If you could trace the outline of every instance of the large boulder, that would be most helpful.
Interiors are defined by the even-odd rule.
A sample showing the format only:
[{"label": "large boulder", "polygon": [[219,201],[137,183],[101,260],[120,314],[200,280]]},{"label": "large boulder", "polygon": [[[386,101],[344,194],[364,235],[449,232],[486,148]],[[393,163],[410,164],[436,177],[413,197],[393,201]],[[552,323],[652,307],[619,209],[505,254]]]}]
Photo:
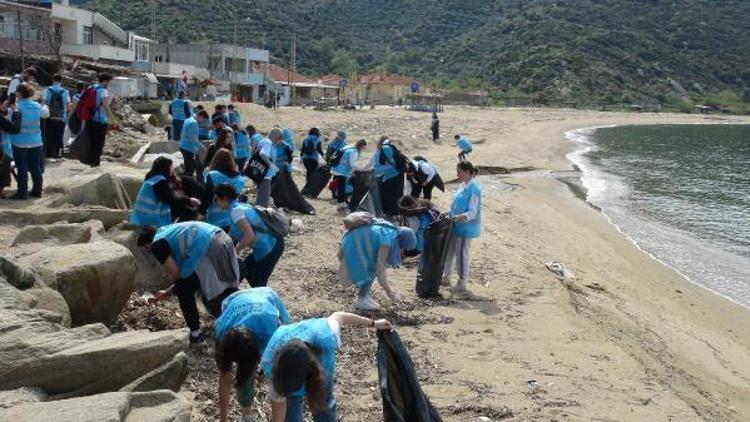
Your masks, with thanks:
[{"label": "large boulder", "polygon": [[14,287],[10,284],[0,275],[0,309],[23,311],[36,311],[35,316],[50,322],[66,327],[70,327],[70,314],[66,302],[59,293],[40,284],[38,284],[33,288],[25,290],[20,290]]},{"label": "large boulder", "polygon": [[92,208],[65,208],[61,207],[56,209],[36,209],[32,210],[28,209],[3,209],[0,213],[0,224],[17,226],[54,224],[63,221],[70,223],[74,223],[85,222],[91,220],[97,220],[102,222],[105,228],[110,228],[128,219],[130,210],[124,209]]},{"label": "large boulder", "polygon": [[145,374],[119,390],[121,391],[135,392],[137,391],[149,391],[159,389],[168,389],[176,392],[180,389],[182,382],[186,379],[189,370],[187,353],[179,352],[173,359],[159,367]]},{"label": "large boulder", "polygon": [[137,245],[137,231],[131,230],[112,229],[105,233],[104,237],[125,247],[131,252],[134,258],[135,262],[136,271],[134,283],[137,288],[163,288],[169,286],[172,280],[164,267],[151,253]]},{"label": "large boulder", "polygon": [[0,390],[30,386],[39,387],[55,398],[62,398],[116,391],[153,372],[167,373],[171,376],[158,378],[159,382],[150,382],[149,387],[171,388],[184,382],[185,372],[173,370],[175,356],[187,348],[187,337],[184,330],[172,330],[153,333],[146,331],[135,331],[113,334],[102,324],[92,324],[70,329],[44,319],[35,311],[0,309],[0,321],[3,321],[0,338]]},{"label": "large boulder", "polygon": [[34,274],[29,269],[22,266],[7,257],[0,256],[0,274],[5,278],[8,283],[17,288],[22,289],[32,287],[36,281]]},{"label": "large boulder", "polygon": [[15,237],[12,244],[14,246],[20,244],[45,242],[43,241],[52,240],[59,244],[65,244],[86,243],[100,239],[104,229],[103,222],[92,220],[84,223],[63,223],[48,225],[32,225],[24,227]]},{"label": "large boulder", "polygon": [[162,390],[142,393],[115,392],[79,398],[45,402],[29,402],[16,405],[7,409],[0,409],[0,420],[9,421],[40,422],[103,422],[190,422],[192,410],[192,404],[171,391]]},{"label": "large boulder", "polygon": [[21,262],[34,269],[44,283],[62,294],[69,307],[73,325],[76,326],[94,322],[113,323],[125,305],[134,288],[135,265],[133,256],[125,247],[107,240],[90,243],[45,248],[33,254],[21,258]]},{"label": "large boulder", "polygon": [[77,206],[100,206],[112,209],[131,209],[134,198],[130,198],[121,180],[117,175],[109,173],[89,174],[76,176],[64,179],[45,188],[46,193],[63,193],[63,196],[53,199],[51,206],[60,206],[66,204]]}]

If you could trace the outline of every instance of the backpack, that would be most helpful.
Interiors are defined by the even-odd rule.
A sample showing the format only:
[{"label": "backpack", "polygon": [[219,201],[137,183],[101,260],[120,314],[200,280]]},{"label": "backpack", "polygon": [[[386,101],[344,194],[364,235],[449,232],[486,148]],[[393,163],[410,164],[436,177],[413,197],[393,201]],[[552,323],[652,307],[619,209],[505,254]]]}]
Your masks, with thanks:
[{"label": "backpack", "polygon": [[308,137],[303,142],[302,151],[302,155],[308,155],[306,156],[314,155],[315,151],[315,146],[313,141]]},{"label": "backpack", "polygon": [[63,96],[63,89],[57,90],[50,90],[51,95],[50,96],[49,103],[50,119],[62,120],[65,112],[65,106]]},{"label": "backpack", "polygon": [[346,149],[339,149],[333,153],[328,161],[328,165],[332,168],[339,165],[344,154]]},{"label": "backpack", "polygon": [[97,99],[97,94],[96,89],[93,87],[88,87],[84,90],[79,99],[75,110],[77,117],[82,121],[87,121],[92,119],[98,108]]},{"label": "backpack", "polygon": [[283,210],[274,208],[268,208],[256,205],[254,208],[262,220],[268,228],[268,233],[269,233],[278,238],[284,238],[289,234],[290,226],[290,218],[285,214]]},{"label": "backpack", "polygon": [[[385,145],[388,145],[392,149],[393,153],[393,164],[396,169],[399,173],[404,173],[408,171],[409,165],[409,160],[393,143],[389,143]],[[385,154],[381,154],[381,160],[386,159]],[[385,161],[381,161],[382,164]]]}]

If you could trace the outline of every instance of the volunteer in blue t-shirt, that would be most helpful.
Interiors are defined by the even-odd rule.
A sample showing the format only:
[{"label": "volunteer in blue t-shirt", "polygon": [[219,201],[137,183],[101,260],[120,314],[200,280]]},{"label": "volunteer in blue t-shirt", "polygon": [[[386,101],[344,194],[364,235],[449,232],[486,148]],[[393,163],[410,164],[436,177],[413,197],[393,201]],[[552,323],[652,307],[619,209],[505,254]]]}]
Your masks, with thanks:
[{"label": "volunteer in blue t-shirt", "polygon": [[276,265],[282,256],[285,246],[283,238],[277,236],[272,233],[255,207],[241,202],[237,202],[237,194],[229,185],[220,185],[214,191],[215,196],[214,202],[218,208],[230,214],[230,227],[229,232],[232,238],[237,241],[236,250],[238,254],[248,248],[250,252],[244,259],[241,266],[242,277],[253,287],[266,286],[271,275]]},{"label": "volunteer in blue t-shirt", "polygon": [[456,134],[454,138],[456,141],[456,145],[459,149],[458,157],[459,161],[465,161],[470,153],[474,150],[470,140],[464,136]]},{"label": "volunteer in blue t-shirt", "polygon": [[261,359],[261,367],[265,376],[269,381],[269,398],[271,402],[271,421],[303,422],[305,398],[309,404],[315,422],[336,422],[336,405],[333,393],[336,351],[341,347],[341,328],[347,326],[388,330],[393,329],[392,323],[384,319],[375,320],[344,312],[336,312],[326,318],[310,319],[279,327],[269,341]]},{"label": "volunteer in blue t-shirt", "polygon": [[228,420],[230,395],[233,379],[236,390],[236,398],[241,407],[243,417],[249,416],[256,391],[255,382],[258,365],[268,342],[279,326],[289,324],[291,320],[284,304],[275,291],[267,287],[260,287],[237,291],[223,300],[221,316],[215,321],[214,328],[216,341],[215,358],[219,371],[218,385],[219,389],[219,420],[223,422]]}]

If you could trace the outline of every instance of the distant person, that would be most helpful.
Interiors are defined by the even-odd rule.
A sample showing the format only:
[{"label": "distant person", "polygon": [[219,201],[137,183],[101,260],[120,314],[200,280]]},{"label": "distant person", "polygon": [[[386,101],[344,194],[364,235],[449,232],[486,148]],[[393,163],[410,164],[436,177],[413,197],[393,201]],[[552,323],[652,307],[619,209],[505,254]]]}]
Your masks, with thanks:
[{"label": "distant person", "polygon": [[238,127],[242,127],[242,121],[241,116],[239,112],[236,108],[234,104],[230,104],[227,108],[227,125],[232,126],[237,125]]},{"label": "distant person", "polygon": [[335,137],[327,146],[325,154],[325,162],[329,163],[334,154],[338,151],[344,149],[347,145],[347,135],[344,130],[338,130]]},{"label": "distant person", "polygon": [[251,155],[250,141],[248,134],[236,123],[231,125],[231,129],[233,130],[234,150],[234,156],[236,160],[239,172],[242,172]]},{"label": "distant person", "polygon": [[[210,144],[207,150],[205,158],[205,162],[208,166],[212,163],[214,156],[218,150],[223,149],[221,148],[231,151],[233,150],[233,133],[230,129],[226,127],[222,129],[218,129],[218,134],[214,142]],[[201,175],[202,177],[206,175]]]},{"label": "distant person", "polygon": [[392,218],[398,215],[398,201],[403,196],[404,188],[404,174],[398,167],[396,156],[396,151],[392,146],[388,137],[384,136],[380,138],[377,151],[373,155],[371,164],[374,168],[374,174],[377,180],[380,188],[380,195],[383,213],[386,218]]},{"label": "distant person", "polygon": [[108,92],[108,86],[112,79],[111,75],[103,73],[98,76],[98,83],[93,86],[93,92],[95,96],[95,110],[91,119],[85,122],[84,127],[87,132],[92,151],[89,163],[91,167],[99,167],[105,143],[108,128],[118,128],[114,116],[111,110],[111,98]]},{"label": "distant person", "polygon": [[205,216],[205,221],[210,224],[217,226],[228,232],[230,227],[230,210],[220,208],[215,202],[215,189],[222,185],[227,185],[233,188],[234,192],[238,195],[242,193],[245,187],[246,179],[239,171],[236,163],[230,151],[222,148],[218,150],[214,156],[205,180],[205,188],[204,195],[201,200],[200,214]]},{"label": "distant person", "polygon": [[62,158],[63,144],[63,138],[68,117],[68,113],[71,109],[72,105],[68,90],[62,87],[62,76],[56,73],[53,77],[53,84],[46,89],[43,96],[44,103],[48,106],[50,113],[50,117],[45,120],[45,131],[44,129],[46,152],[46,157],[56,159]]},{"label": "distant person", "polygon": [[[209,132],[211,128],[212,122],[209,115],[208,117],[208,112],[206,112],[206,117],[203,121],[199,122],[199,141],[205,141],[209,140]],[[194,115],[198,114],[202,111],[206,111],[202,105],[197,105],[194,110]]]},{"label": "distant person", "polygon": [[360,169],[357,164],[359,156],[367,148],[367,141],[361,138],[355,145],[344,148],[333,156],[329,164],[331,167],[331,172],[336,190],[335,196],[337,201],[337,211],[342,212],[353,211],[357,205],[350,202],[349,197],[353,192],[352,177],[354,171]]},{"label": "distant person", "polygon": [[270,421],[287,421],[300,422],[304,420],[304,410],[306,401],[316,422],[336,422],[336,403],[333,393],[335,373],[335,353],[340,347],[341,329],[348,326],[390,331],[394,327],[385,319],[375,320],[344,312],[336,312],[326,318],[310,319],[279,327],[271,337],[261,358],[261,367],[265,376],[269,381],[269,399],[271,403]]},{"label": "distant person", "polygon": [[281,94],[279,93],[277,94],[276,94],[274,98],[273,107],[275,110],[279,108],[281,101]]},{"label": "distant person", "polygon": [[199,110],[197,114],[186,119],[183,123],[179,144],[180,151],[183,157],[184,165],[184,174],[191,175],[195,175],[197,179],[202,179],[203,169],[204,166],[200,158],[202,152],[205,148],[200,139],[201,126],[209,119],[208,113],[204,110]]},{"label": "distant person", "polygon": [[29,67],[19,74],[14,75],[11,79],[8,86],[7,91],[7,97],[3,99],[3,102],[7,101],[9,105],[15,105],[17,98],[17,90],[20,84],[25,83],[31,86],[36,80],[37,76],[37,72],[33,67]]},{"label": "distant person", "polygon": [[12,154],[16,168],[17,192],[9,199],[20,200],[28,199],[28,173],[31,173],[33,185],[30,195],[36,198],[41,198],[43,189],[42,162],[43,158],[42,153],[43,143],[41,129],[41,119],[49,118],[49,111],[47,107],[32,100],[35,92],[33,88],[24,82],[18,85],[16,92],[18,96],[16,110],[20,115],[21,120],[20,129],[18,133],[8,135],[12,146]]},{"label": "distant person", "polygon": [[[383,220],[372,220],[347,230],[340,241],[338,257],[340,262],[339,271],[339,280],[343,285],[354,284],[358,289],[357,298],[353,307],[358,310],[368,311],[379,310],[380,306],[371,298],[370,289],[375,278],[392,301],[397,300],[397,295],[389,283],[387,276],[387,267],[397,267],[401,265],[403,256],[416,248],[416,238],[414,233],[411,229],[404,227],[398,227]],[[358,213],[353,213],[345,219],[345,227],[348,220],[359,219]]]},{"label": "distant person", "polygon": [[137,226],[158,228],[171,224],[176,210],[191,206],[196,208],[201,204],[198,199],[177,196],[170,185],[170,181],[172,177],[172,160],[161,155],[155,159],[150,170],[146,175],[145,179],[138,192],[133,208],[130,213],[130,223]]},{"label": "distant person", "polygon": [[190,343],[203,343],[205,338],[201,330],[199,313],[196,302],[196,294],[200,293],[205,308],[217,319],[221,314],[221,304],[224,299],[238,290],[240,276],[236,254],[231,238],[219,228],[206,223],[193,221],[167,225],[155,230],[151,228],[142,229],[138,237],[137,244],[150,251],[163,265],[174,282],[171,286],[156,293],[150,302],[157,303],[173,293],[177,296],[184,319],[190,331]]},{"label": "distant person", "polygon": [[[7,109],[0,103],[0,199],[7,199],[3,190],[11,184],[11,164],[13,160],[12,144],[9,135],[18,133],[21,128],[21,118],[20,113],[14,111],[12,106]],[[8,109],[10,109],[10,118],[5,117],[8,113]]]},{"label": "distant person", "polygon": [[321,135],[319,129],[314,127],[310,129],[307,136],[303,140],[300,153],[301,159],[306,171],[306,181],[307,183],[317,169],[319,165],[319,160],[322,155],[323,157],[322,144],[320,137]]},{"label": "distant person", "polygon": [[459,161],[465,161],[470,153],[474,150],[470,140],[464,136],[456,134],[454,138],[456,141],[456,145],[459,149],[458,157]]},{"label": "distant person", "polygon": [[192,109],[189,101],[185,100],[185,91],[178,91],[178,97],[170,103],[169,113],[172,117],[172,128],[171,135],[173,140],[179,142],[181,138],[182,128],[186,119],[192,116]]},{"label": "distant person", "polygon": [[221,209],[230,213],[231,219],[230,234],[236,241],[236,251],[240,253],[245,250],[249,250],[240,268],[242,277],[247,280],[251,287],[262,287],[267,285],[271,275],[282,255],[285,247],[284,239],[276,236],[270,232],[268,227],[254,206],[238,202],[236,192],[225,185],[215,188],[215,204]]},{"label": "distant person", "polygon": [[283,136],[283,141],[274,144],[275,152],[274,163],[278,168],[280,173],[285,172],[291,174],[293,169],[293,160],[294,148],[293,137],[291,129],[286,128],[282,130]]},{"label": "distant person", "polygon": [[284,304],[275,291],[267,287],[260,287],[238,291],[227,297],[222,304],[222,315],[214,322],[214,329],[216,342],[215,351],[215,360],[219,371],[218,390],[219,422],[229,421],[230,394],[234,383],[237,400],[241,408],[242,418],[249,418],[256,393],[256,378],[261,357],[270,339],[279,326],[291,323],[291,319]]},{"label": "distant person", "polygon": [[268,134],[268,138],[263,138],[257,144],[256,151],[267,160],[271,165],[262,181],[258,184],[258,188],[256,196],[256,205],[264,207],[268,207],[271,195],[271,180],[278,172],[278,167],[274,166],[276,148],[275,147],[279,142],[283,142],[283,134],[281,128],[275,127],[270,130]]},{"label": "distant person", "polygon": [[438,117],[437,113],[433,113],[432,116],[431,126],[432,138],[433,142],[435,142],[439,141],[440,135],[440,121]]},{"label": "distant person", "polygon": [[[454,196],[450,211],[450,215],[454,223],[444,268],[442,284],[448,286],[453,293],[466,293],[466,284],[469,279],[470,257],[469,253],[471,240],[478,237],[481,232],[481,202],[482,192],[475,179],[478,171],[469,161],[460,161],[457,166],[457,174],[460,184]],[[451,286],[450,277],[455,264],[458,281],[456,285]]]},{"label": "distant person", "polygon": [[176,82],[176,91],[179,97],[180,92],[181,93],[187,96],[188,86],[188,77],[187,72],[183,70],[181,74],[181,76]]},{"label": "distant person", "polygon": [[442,180],[434,165],[421,156],[415,156],[413,160],[408,163],[407,177],[411,186],[411,191],[410,195],[415,198],[419,198],[423,193],[425,199],[432,200],[432,192],[435,186],[442,190],[443,186]]}]

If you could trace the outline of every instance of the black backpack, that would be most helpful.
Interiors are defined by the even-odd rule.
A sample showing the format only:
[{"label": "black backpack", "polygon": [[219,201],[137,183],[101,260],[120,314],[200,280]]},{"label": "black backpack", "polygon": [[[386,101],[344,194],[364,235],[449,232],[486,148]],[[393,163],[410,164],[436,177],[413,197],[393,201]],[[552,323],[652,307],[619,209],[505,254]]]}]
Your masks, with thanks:
[{"label": "black backpack", "polygon": [[308,137],[303,142],[302,151],[302,155],[313,155],[315,152],[315,146],[313,141]]},{"label": "black backpack", "polygon": [[[397,171],[404,173],[408,171],[409,167],[409,160],[393,143],[389,143],[385,145],[387,145],[392,149],[393,153],[393,164]],[[386,158],[384,152],[381,156],[381,163],[383,163]]]},{"label": "black backpack", "polygon": [[340,149],[334,152],[331,156],[328,162],[328,165],[332,168],[340,164],[342,158],[346,150],[345,147],[344,149]]},{"label": "black backpack", "polygon": [[257,205],[254,207],[260,218],[266,225],[269,233],[278,238],[284,238],[289,234],[290,226],[290,218],[285,214],[283,210],[275,208],[268,208]]},{"label": "black backpack", "polygon": [[57,90],[50,90],[51,95],[50,96],[49,105],[50,119],[62,120],[65,112],[65,107],[63,95],[63,89]]},{"label": "black backpack", "polygon": [[246,166],[244,171],[244,175],[251,179],[254,183],[259,184],[263,180],[271,167],[272,163],[268,159],[268,158],[262,155],[256,150],[252,156]]}]

